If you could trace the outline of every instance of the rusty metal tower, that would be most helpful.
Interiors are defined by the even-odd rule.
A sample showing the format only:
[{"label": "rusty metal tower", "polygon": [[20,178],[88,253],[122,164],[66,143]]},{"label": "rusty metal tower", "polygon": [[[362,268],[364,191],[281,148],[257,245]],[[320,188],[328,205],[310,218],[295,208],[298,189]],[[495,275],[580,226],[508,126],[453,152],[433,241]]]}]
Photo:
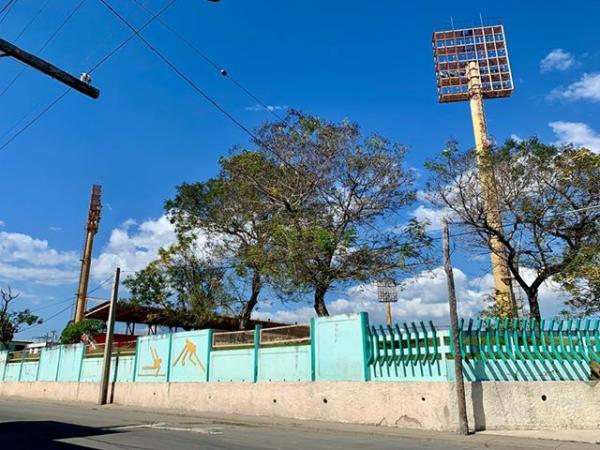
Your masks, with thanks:
[{"label": "rusty metal tower", "polygon": [[[433,33],[432,41],[439,103],[469,101],[476,148],[477,161],[479,168],[479,179],[484,197],[487,219],[490,224],[501,233],[502,227],[502,217],[499,208],[496,185],[490,159],[491,150],[483,104],[483,99],[509,97],[514,89],[503,25],[484,26],[483,20],[480,27],[457,29]],[[516,304],[512,293],[510,272],[504,256],[505,250],[499,239],[492,237],[489,242],[495,289],[495,299],[501,313],[505,317],[517,317]]]},{"label": "rusty metal tower", "polygon": [[83,320],[86,307],[87,294],[90,270],[94,237],[98,231],[100,219],[101,207],[101,185],[93,185],[91,194],[86,231],[84,248],[81,263],[79,285],[77,293],[76,308],[74,322],[77,323]]}]

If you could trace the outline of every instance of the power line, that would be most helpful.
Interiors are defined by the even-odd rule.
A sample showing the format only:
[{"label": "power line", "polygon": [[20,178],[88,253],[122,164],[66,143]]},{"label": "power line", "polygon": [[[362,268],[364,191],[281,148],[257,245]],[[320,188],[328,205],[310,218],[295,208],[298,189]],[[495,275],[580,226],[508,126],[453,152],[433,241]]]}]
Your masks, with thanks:
[{"label": "power line", "polygon": [[109,10],[114,15],[124,24],[137,35],[138,38],[154,53],[180,77],[208,102],[210,103],[222,113],[237,126],[252,138],[256,140],[257,139],[253,132],[244,125],[210,96],[205,92],[192,80],[186,75],[182,71],[136,30],[126,18],[125,18],[117,11],[105,0],[100,0]]},{"label": "power line", "polygon": [[[30,121],[21,128],[5,142],[0,147],[0,152],[4,149],[21,134],[36,122],[45,114],[64,98],[71,90],[71,87],[66,90],[57,97]],[[90,73],[97,69],[106,62],[120,49],[133,39],[137,35],[134,33],[122,42],[114,49],[106,55],[95,65],[90,69],[89,73]],[[176,0],[170,0],[170,2],[157,13],[140,28],[141,29],[146,27],[157,17],[169,8]]]},{"label": "power line", "polygon": [[[275,111],[243,85],[239,81],[232,77],[230,73],[222,66],[217,63],[205,53],[196,46],[188,39],[171,26],[163,19],[160,18],[156,21],[162,26],[169,31],[178,39],[186,45],[192,50],[204,61],[211,66],[222,76],[228,79],[248,96],[253,100],[279,120],[283,120]],[[151,11],[146,7],[142,1],[138,0],[134,0],[135,3],[147,13],[151,14]]]},{"label": "power line", "polygon": [[38,10],[25,26],[23,27],[21,31],[17,36],[14,41],[16,43],[24,34],[40,15],[46,7],[49,4],[50,0],[46,0],[46,1]]},{"label": "power line", "polygon": [[13,8],[17,2],[17,0],[9,0],[7,4],[0,10],[0,14],[1,16],[4,12],[4,16],[0,19],[0,24],[2,24]]},{"label": "power line", "polygon": [[[63,21],[44,43],[39,49],[37,53],[41,53],[50,43],[64,27],[83,5],[87,0],[81,0],[69,14],[65,18]],[[23,74],[29,66],[24,65],[21,69],[16,75],[5,87],[0,93],[0,97],[6,93],[10,88]]]}]

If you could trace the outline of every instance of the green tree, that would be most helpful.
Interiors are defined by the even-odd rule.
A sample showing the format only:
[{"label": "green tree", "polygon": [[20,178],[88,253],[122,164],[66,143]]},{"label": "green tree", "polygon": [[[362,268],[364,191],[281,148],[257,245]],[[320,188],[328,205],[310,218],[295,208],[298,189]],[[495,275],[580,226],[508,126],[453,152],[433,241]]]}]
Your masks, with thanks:
[{"label": "green tree", "polygon": [[413,220],[400,231],[389,226],[381,226],[387,219],[394,218],[415,201],[414,174],[404,168],[405,148],[378,135],[362,136],[358,125],[349,122],[333,123],[292,110],[284,121],[267,124],[258,130],[255,144],[267,163],[265,171],[257,170],[239,174],[267,198],[272,215],[273,242],[272,274],[284,291],[298,290],[312,290],[315,310],[320,317],[328,315],[325,298],[328,291],[334,284],[358,281],[365,282],[384,275],[388,276],[413,269],[424,261],[422,252],[430,244],[422,225]]},{"label": "green tree", "polygon": [[72,344],[79,343],[81,339],[81,336],[85,334],[91,337],[98,334],[105,333],[106,331],[106,325],[103,321],[95,319],[85,319],[78,323],[70,322],[63,330],[61,334],[61,344]]},{"label": "green tree", "polygon": [[1,300],[0,307],[0,345],[7,348],[14,335],[16,334],[21,330],[23,325],[32,326],[30,325],[42,323],[42,320],[36,315],[32,314],[28,308],[21,311],[11,311],[12,303],[19,297],[19,293],[14,295],[9,285],[6,290],[0,288],[0,296]]},{"label": "green tree", "polygon": [[257,176],[263,178],[276,176],[277,168],[269,163],[261,154],[254,152],[239,152],[241,153],[220,160],[221,170],[218,176],[205,182],[187,183],[178,186],[176,196],[166,202],[165,208],[181,239],[203,240],[215,260],[222,264],[232,268],[238,280],[249,280],[250,288],[246,298],[242,300],[239,316],[240,329],[245,329],[258,302],[260,293],[266,283],[271,265],[273,222],[273,210],[268,197],[248,178],[241,175]]},{"label": "green tree", "polygon": [[157,260],[153,261],[146,267],[124,281],[124,286],[128,288],[131,294],[128,302],[133,305],[155,308],[156,312],[152,313],[147,319],[179,324],[186,329],[191,329],[202,325],[206,320],[223,311],[228,311],[233,300],[227,290],[223,279],[224,269],[214,266],[207,262],[191,238],[180,241],[167,249],[161,249]]},{"label": "green tree", "polygon": [[537,138],[520,142],[509,140],[501,147],[493,149],[489,162],[493,170],[498,207],[503,217],[503,227],[500,231],[487,222],[485,202],[480,185],[475,150],[460,151],[454,142],[436,159],[427,163],[431,176],[428,187],[434,202],[451,210],[469,232],[469,242],[483,248],[489,248],[490,237],[494,236],[504,245],[505,251],[498,255],[506,260],[512,276],[527,296],[531,316],[537,319],[541,317],[538,296],[540,286],[550,278],[559,280],[564,273],[573,282],[587,278],[582,263],[586,250],[597,249],[600,235],[600,156],[587,149],[543,144]]}]

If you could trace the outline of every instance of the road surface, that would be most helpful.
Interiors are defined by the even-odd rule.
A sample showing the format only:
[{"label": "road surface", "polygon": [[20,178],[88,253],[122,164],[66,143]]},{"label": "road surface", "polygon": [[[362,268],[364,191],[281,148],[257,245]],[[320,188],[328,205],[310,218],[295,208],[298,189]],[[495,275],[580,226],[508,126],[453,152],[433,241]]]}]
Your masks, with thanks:
[{"label": "road surface", "polygon": [[0,441],[2,449],[122,449],[145,450],[164,449],[173,450],[186,449],[221,450],[245,449],[326,450],[379,449],[445,450],[472,449],[552,449],[599,448],[594,446],[485,435],[476,435],[465,438],[450,434],[399,430],[387,428],[252,418],[231,416],[223,417],[210,417],[192,414],[186,415],[169,412],[148,412],[113,406],[103,407],[70,403],[40,402],[11,398],[0,398]]}]

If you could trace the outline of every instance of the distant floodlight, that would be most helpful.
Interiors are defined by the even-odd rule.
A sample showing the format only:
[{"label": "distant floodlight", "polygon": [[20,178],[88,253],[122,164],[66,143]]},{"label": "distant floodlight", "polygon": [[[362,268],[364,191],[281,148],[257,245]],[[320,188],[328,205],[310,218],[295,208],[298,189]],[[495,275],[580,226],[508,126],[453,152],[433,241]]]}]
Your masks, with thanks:
[{"label": "distant floodlight", "polygon": [[386,279],[382,279],[377,281],[377,290],[378,298],[379,302],[385,303],[398,302],[397,285],[395,280],[388,278]]}]

